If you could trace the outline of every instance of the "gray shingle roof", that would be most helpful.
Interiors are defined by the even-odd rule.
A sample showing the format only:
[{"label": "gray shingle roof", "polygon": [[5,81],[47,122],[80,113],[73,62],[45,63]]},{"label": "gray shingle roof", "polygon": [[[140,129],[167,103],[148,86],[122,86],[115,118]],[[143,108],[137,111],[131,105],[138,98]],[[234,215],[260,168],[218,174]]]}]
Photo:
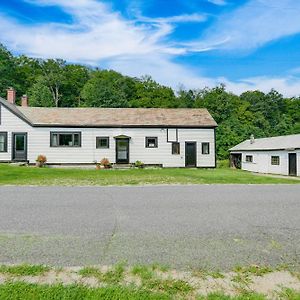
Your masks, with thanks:
[{"label": "gray shingle roof", "polygon": [[238,151],[265,150],[281,150],[296,149],[300,149],[300,134],[296,134],[294,135],[290,135],[273,137],[269,138],[263,138],[255,139],[253,144],[250,141],[250,139],[243,142],[237,145],[230,149],[230,151]]},{"label": "gray shingle roof", "polygon": [[166,126],[183,127],[215,127],[218,125],[206,109],[172,109],[150,108],[53,108],[31,107],[22,107],[9,104],[5,99],[0,99],[0,102],[12,111],[34,126],[66,126],[70,127],[74,126],[85,127],[145,127],[162,127]]}]

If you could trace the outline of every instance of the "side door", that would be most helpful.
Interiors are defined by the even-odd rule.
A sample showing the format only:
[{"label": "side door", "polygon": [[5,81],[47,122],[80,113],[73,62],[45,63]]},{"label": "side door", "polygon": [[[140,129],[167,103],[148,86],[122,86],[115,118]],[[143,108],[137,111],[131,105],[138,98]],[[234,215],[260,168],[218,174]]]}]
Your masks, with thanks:
[{"label": "side door", "polygon": [[27,161],[27,133],[12,133],[12,160],[15,161]]},{"label": "side door", "polygon": [[186,142],[185,145],[185,166],[188,167],[196,167],[197,165],[197,151],[196,142]]}]

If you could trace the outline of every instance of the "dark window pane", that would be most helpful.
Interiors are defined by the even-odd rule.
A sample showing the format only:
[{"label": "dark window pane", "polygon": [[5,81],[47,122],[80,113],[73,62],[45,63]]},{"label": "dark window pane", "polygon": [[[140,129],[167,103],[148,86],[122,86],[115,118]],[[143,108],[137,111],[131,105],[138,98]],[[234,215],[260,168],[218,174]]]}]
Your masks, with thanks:
[{"label": "dark window pane", "polygon": [[253,162],[253,156],[251,155],[246,155],[246,162]]},{"label": "dark window pane", "polygon": [[280,157],[278,156],[272,156],[271,159],[271,164],[274,165],[280,165]]},{"label": "dark window pane", "polygon": [[157,146],[157,137],[146,137],[146,147],[149,148],[156,148]]},{"label": "dark window pane", "polygon": [[24,151],[25,147],[25,137],[22,135],[15,135],[15,150],[18,151]]},{"label": "dark window pane", "polygon": [[172,154],[180,154],[180,143],[176,142],[173,142],[172,145]]},{"label": "dark window pane", "polygon": [[74,146],[80,146],[80,141],[79,134],[74,134],[74,141],[73,142]]},{"label": "dark window pane", "polygon": [[96,140],[96,148],[109,148],[109,137],[97,137]]},{"label": "dark window pane", "polygon": [[0,133],[0,152],[6,152],[7,150],[7,134],[5,133]]},{"label": "dark window pane", "polygon": [[59,137],[59,146],[73,146],[73,141],[72,134],[60,134]]}]

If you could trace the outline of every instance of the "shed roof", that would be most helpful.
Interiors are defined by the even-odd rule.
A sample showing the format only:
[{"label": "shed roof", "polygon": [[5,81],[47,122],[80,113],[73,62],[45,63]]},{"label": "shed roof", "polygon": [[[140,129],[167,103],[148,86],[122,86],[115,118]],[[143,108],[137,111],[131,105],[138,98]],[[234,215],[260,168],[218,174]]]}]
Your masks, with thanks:
[{"label": "shed roof", "polygon": [[300,134],[295,134],[293,135],[279,136],[275,137],[265,138],[254,139],[254,143],[251,143],[251,140],[249,139],[237,145],[230,149],[230,151],[250,151],[259,150],[257,151],[266,150],[281,150],[300,149]]},{"label": "shed roof", "polygon": [[15,106],[0,98],[0,102],[10,110],[24,120],[33,126],[42,126],[84,127],[173,127],[215,127],[218,125],[206,109],[173,109],[151,108],[62,108],[28,107]]}]

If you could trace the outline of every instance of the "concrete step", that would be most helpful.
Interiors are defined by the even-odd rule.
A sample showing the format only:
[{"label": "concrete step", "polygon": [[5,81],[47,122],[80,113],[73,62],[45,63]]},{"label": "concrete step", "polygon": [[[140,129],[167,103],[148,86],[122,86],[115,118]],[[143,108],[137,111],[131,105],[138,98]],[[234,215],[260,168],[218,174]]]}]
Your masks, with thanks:
[{"label": "concrete step", "polygon": [[113,164],[113,169],[128,169],[132,168],[132,164]]}]

